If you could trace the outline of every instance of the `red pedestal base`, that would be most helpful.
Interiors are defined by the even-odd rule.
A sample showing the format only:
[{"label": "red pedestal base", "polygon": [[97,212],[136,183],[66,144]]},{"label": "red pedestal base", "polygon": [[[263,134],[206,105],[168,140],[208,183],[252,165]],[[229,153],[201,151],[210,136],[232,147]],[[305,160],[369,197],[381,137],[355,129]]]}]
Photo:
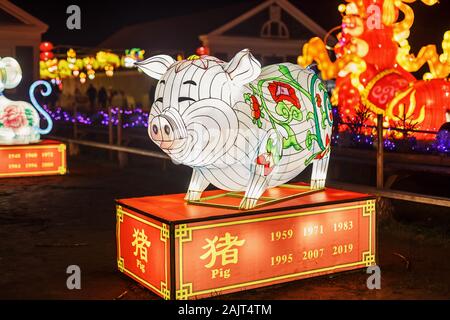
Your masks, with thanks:
[{"label": "red pedestal base", "polygon": [[[376,244],[375,198],[369,195],[334,189],[325,190],[249,211],[243,211],[186,204],[181,194],[117,200],[117,237],[118,269],[165,299],[193,299],[212,296],[316,276],[365,267],[375,264]],[[207,191],[203,196],[214,196],[224,191]],[[267,192],[266,196],[283,192],[276,188]]]},{"label": "red pedestal base", "polygon": [[41,176],[44,175],[62,175],[66,173],[66,145],[58,141],[50,140],[44,140],[38,143],[27,145],[0,146],[0,178],[5,177]]}]

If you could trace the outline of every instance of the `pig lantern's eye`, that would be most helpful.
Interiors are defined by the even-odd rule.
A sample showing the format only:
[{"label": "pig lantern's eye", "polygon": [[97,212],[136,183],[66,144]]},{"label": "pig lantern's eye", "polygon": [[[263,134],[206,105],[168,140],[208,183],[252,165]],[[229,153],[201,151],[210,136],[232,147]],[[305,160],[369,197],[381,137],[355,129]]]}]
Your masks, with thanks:
[{"label": "pig lantern's eye", "polygon": [[167,124],[164,126],[164,130],[167,136],[168,135],[170,134],[170,128]]},{"label": "pig lantern's eye", "polygon": [[153,125],[152,128],[153,133],[156,135],[158,134],[158,130],[159,131],[157,126],[155,125]]},{"label": "pig lantern's eye", "polygon": [[162,103],[163,102],[163,98],[161,97],[157,99],[156,98],[155,103],[160,102]]},{"label": "pig lantern's eye", "polygon": [[195,100],[193,98],[189,97],[179,97],[178,102],[180,103],[184,101],[191,101],[195,102]]}]

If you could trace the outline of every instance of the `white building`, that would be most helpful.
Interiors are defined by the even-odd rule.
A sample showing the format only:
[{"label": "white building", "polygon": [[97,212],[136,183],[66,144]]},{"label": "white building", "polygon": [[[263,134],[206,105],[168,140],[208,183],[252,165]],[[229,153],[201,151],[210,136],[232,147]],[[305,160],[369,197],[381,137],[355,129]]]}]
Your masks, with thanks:
[{"label": "white building", "polygon": [[47,31],[48,26],[44,23],[7,0],[0,0],[0,57],[10,56],[15,58],[21,64],[23,75],[23,79],[21,84],[16,89],[8,91],[10,96],[16,95],[26,97],[28,88],[32,81],[39,77],[39,46],[41,42],[41,35]]},{"label": "white building", "polygon": [[243,48],[250,48],[255,57],[264,65],[288,61],[289,62],[295,63],[303,45],[306,42],[313,36],[325,37],[327,32],[295,6],[286,0],[267,0],[241,15],[233,19],[227,23],[205,34],[200,35],[199,38],[204,46],[209,47],[212,55],[216,56],[226,61],[230,59],[234,54]]},{"label": "white building", "polygon": [[[258,60],[264,65],[288,61],[295,64],[304,43],[314,36],[324,37],[327,32],[288,0],[267,0],[265,1],[244,1],[215,10],[208,9],[188,15],[165,18],[125,27],[105,39],[98,47],[119,51],[136,47],[146,50],[145,57],[163,53],[171,55],[175,58],[179,54],[187,57],[195,52],[202,44],[210,48],[210,54],[227,61],[243,48],[249,48]],[[66,82],[64,91],[72,91],[78,86],[83,92],[90,82],[98,89],[102,87],[112,87],[117,90],[122,90],[128,94],[133,96],[136,102],[148,107],[151,102],[152,92],[156,83],[153,79],[135,71],[116,71],[113,78],[109,78],[99,75],[92,81],[87,81],[85,85],[80,85],[78,79],[63,80]]]}]

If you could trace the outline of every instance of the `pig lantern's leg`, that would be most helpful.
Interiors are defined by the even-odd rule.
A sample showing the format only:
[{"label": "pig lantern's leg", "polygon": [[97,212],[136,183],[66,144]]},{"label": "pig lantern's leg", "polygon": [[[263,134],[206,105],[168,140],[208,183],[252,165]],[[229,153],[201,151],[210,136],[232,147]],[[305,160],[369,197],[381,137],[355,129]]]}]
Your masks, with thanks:
[{"label": "pig lantern's leg", "polygon": [[198,169],[194,168],[193,172],[187,193],[185,197],[185,200],[190,201],[196,201],[200,199],[202,193],[206,188],[209,184],[209,182]]},{"label": "pig lantern's leg", "polygon": [[311,182],[311,189],[323,189],[325,186],[329,160],[330,154],[328,151],[321,159],[313,160],[313,164]]},{"label": "pig lantern's leg", "polygon": [[273,131],[271,129],[268,133],[258,149],[257,156],[250,169],[250,179],[243,199],[240,204],[240,209],[250,209],[256,206],[258,200],[268,187],[272,174],[273,170],[277,165],[281,157],[282,149],[282,138]]},{"label": "pig lantern's leg", "polygon": [[259,198],[264,192],[267,188],[270,178],[270,174],[264,176],[264,166],[258,165],[253,165],[251,169],[252,172],[251,177],[244,196],[240,204],[240,209],[244,209],[246,210],[255,207]]}]

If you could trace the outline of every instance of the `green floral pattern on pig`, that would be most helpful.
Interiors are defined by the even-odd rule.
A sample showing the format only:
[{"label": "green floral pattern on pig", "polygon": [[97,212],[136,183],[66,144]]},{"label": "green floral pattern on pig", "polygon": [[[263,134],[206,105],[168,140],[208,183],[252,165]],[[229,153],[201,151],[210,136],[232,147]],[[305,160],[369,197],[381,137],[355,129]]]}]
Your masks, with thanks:
[{"label": "green floral pattern on pig", "polygon": [[[282,149],[294,148],[298,152],[305,148],[311,150],[315,141],[318,145],[320,149],[305,160],[305,165],[310,164],[312,160],[323,157],[329,149],[330,138],[327,134],[325,141],[323,141],[320,132],[332,125],[332,107],[325,87],[321,81],[318,88],[324,96],[323,102],[319,93],[315,93],[315,84],[318,79],[317,75],[312,76],[309,88],[303,88],[292,76],[288,68],[284,65],[279,65],[279,76],[259,79],[256,86],[250,83],[251,93],[244,93],[244,101],[250,105],[254,124],[261,128],[262,126],[262,120],[267,119],[270,123],[273,129],[278,132],[284,131]],[[308,130],[304,147],[298,142],[296,134],[292,128],[292,122],[301,122],[305,119],[314,121],[315,133]],[[295,89],[297,90],[312,103],[314,111],[308,111],[305,117]],[[268,138],[266,149],[268,154],[272,155],[271,148],[273,140]],[[264,87],[267,87],[273,100],[268,101],[265,97]],[[275,164],[279,161],[282,155],[278,154],[273,156]],[[269,106],[276,104],[272,111]],[[273,111],[283,119],[273,115]]]}]

